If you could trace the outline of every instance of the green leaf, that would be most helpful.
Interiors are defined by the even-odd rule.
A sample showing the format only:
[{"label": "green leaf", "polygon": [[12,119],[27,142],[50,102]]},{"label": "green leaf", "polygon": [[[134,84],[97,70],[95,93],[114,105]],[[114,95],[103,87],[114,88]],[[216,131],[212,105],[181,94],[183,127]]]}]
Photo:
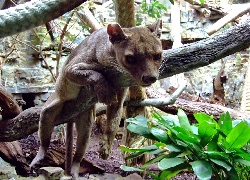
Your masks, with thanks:
[{"label": "green leaf", "polygon": [[250,154],[246,152],[242,152],[238,153],[236,153],[234,154],[246,160],[250,161]]},{"label": "green leaf", "polygon": [[159,180],[161,179],[157,177],[159,176],[151,172],[147,171],[145,172],[150,175],[154,180]]},{"label": "green leaf", "polygon": [[166,147],[170,152],[181,152],[182,150],[179,146],[172,144],[167,144]]},{"label": "green leaf", "polygon": [[220,166],[223,167],[228,171],[230,171],[232,167],[224,161],[219,160],[215,159],[210,159],[211,161]]},{"label": "green leaf", "polygon": [[182,109],[178,109],[178,111],[177,115],[179,120],[180,126],[181,127],[187,130],[192,132],[191,126],[189,122],[188,118],[184,111]]},{"label": "green leaf", "polygon": [[174,0],[169,0],[171,3],[172,4],[174,5]]},{"label": "green leaf", "polygon": [[174,121],[173,119],[177,119],[178,118],[173,118],[177,116],[170,116],[172,115],[166,116],[162,116],[156,111],[154,111],[152,115],[152,119],[153,118],[157,119],[158,123],[164,127],[165,129],[169,129],[173,124],[173,120]]},{"label": "green leaf", "polygon": [[165,155],[161,155],[148,161],[144,164],[143,164],[141,168],[144,169],[148,166],[157,162],[158,162],[164,158],[165,158],[168,156],[164,154]]},{"label": "green leaf", "polygon": [[204,151],[205,155],[206,153],[208,157],[212,159],[224,160],[228,160],[230,157],[227,153],[223,152],[213,151]]},{"label": "green leaf", "polygon": [[210,180],[212,175],[212,169],[211,165],[207,162],[203,160],[197,160],[199,161],[190,162],[191,165],[194,172],[197,176],[199,179],[206,180]]},{"label": "green leaf", "polygon": [[167,142],[168,140],[168,136],[165,130],[164,132],[163,130],[158,128],[159,127],[153,126],[154,127],[150,128],[150,132],[161,142]]},{"label": "green leaf", "polygon": [[201,123],[205,121],[209,122],[210,121],[211,123],[212,118],[213,120],[212,116],[210,116],[204,113],[195,113],[194,115],[195,119],[199,122],[197,123]]},{"label": "green leaf", "polygon": [[148,154],[157,155],[167,151],[166,149],[156,149],[158,150],[146,151],[145,154]]},{"label": "green leaf", "polygon": [[178,170],[174,171],[170,170],[165,170],[161,172],[159,176],[160,176],[160,180],[167,180],[165,179],[169,180],[173,177],[177,175],[178,173],[182,171],[183,170]]},{"label": "green leaf", "polygon": [[174,157],[176,158],[165,158],[161,160],[158,164],[158,167],[162,170],[168,169],[172,167],[174,167],[185,162],[186,160],[184,158],[180,158]]},{"label": "green leaf", "polygon": [[208,144],[216,133],[217,133],[216,124],[212,122],[205,121],[200,123],[198,128],[198,132],[200,136],[202,145],[204,146]]},{"label": "green leaf", "polygon": [[137,153],[133,153],[126,157],[125,160],[127,160],[134,159],[143,155],[145,153],[143,152],[135,152]]},{"label": "green leaf", "polygon": [[121,165],[120,168],[125,171],[137,171],[141,172],[144,171],[138,168],[131,167],[123,165]]},{"label": "green leaf", "polygon": [[246,122],[244,121],[243,121],[240,123],[232,129],[226,138],[226,144],[225,142],[226,148],[230,149],[234,149],[241,148],[250,140],[250,128]]},{"label": "green leaf", "polygon": [[205,0],[200,0],[201,4],[204,5]]},{"label": "green leaf", "polygon": [[235,159],[236,162],[239,162],[247,166],[250,166],[250,161],[249,160],[239,159]]},{"label": "green leaf", "polygon": [[210,151],[217,151],[218,149],[218,145],[219,133],[215,134],[211,141],[207,144],[207,150]]},{"label": "green leaf", "polygon": [[136,124],[132,124],[132,123],[128,125],[127,128],[128,130],[134,133],[144,136],[145,138],[154,139],[152,140],[157,140],[151,133],[149,129],[146,127],[140,126]]},{"label": "green leaf", "polygon": [[240,180],[236,170],[233,168],[229,171],[225,171],[226,174],[229,180]]},{"label": "green leaf", "polygon": [[195,144],[199,146],[200,146],[200,140],[199,136],[196,135],[189,131],[188,131],[185,129],[181,127],[176,126],[171,129],[173,133],[174,132],[178,138],[182,140],[186,143],[188,142],[189,144],[192,143],[190,144]]},{"label": "green leaf", "polygon": [[186,150],[181,153],[177,155],[179,156],[176,157],[184,157],[188,155],[193,155],[193,152],[189,150]]},{"label": "green leaf", "polygon": [[221,131],[226,135],[228,135],[230,131],[231,131],[233,127],[232,126],[232,120],[229,113],[227,112],[222,114],[221,114],[220,118],[218,122],[219,128],[220,126],[220,131]]},{"label": "green leaf", "polygon": [[141,115],[139,115],[133,118],[130,118],[126,119],[126,123],[127,122],[139,125],[140,126],[147,128],[148,126],[147,121],[148,123],[148,119]]},{"label": "green leaf", "polygon": [[139,148],[130,148],[122,145],[118,147],[120,148],[119,149],[126,152],[133,152],[131,153],[138,152],[145,152],[155,150],[159,148],[155,145],[146,146]]}]

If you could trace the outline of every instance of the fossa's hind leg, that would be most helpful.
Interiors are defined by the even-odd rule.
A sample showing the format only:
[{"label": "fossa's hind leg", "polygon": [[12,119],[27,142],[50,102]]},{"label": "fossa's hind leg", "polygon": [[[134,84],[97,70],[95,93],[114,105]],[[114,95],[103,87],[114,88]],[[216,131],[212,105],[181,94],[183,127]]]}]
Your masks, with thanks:
[{"label": "fossa's hind leg", "polygon": [[33,166],[38,163],[43,159],[44,159],[46,151],[47,151],[49,146],[52,132],[55,125],[56,119],[58,115],[61,111],[63,104],[59,99],[55,99],[50,103],[45,105],[43,108],[40,116],[39,127],[40,146],[38,152],[36,156],[31,163],[30,166]]},{"label": "fossa's hind leg", "polygon": [[88,110],[87,111],[80,114],[77,118],[76,122],[75,122],[77,133],[76,151],[74,156],[71,170],[71,173],[74,179],[77,179],[79,175],[79,169],[80,163],[87,149],[89,140],[90,138],[92,127],[94,120],[95,115],[94,114],[94,106]]}]

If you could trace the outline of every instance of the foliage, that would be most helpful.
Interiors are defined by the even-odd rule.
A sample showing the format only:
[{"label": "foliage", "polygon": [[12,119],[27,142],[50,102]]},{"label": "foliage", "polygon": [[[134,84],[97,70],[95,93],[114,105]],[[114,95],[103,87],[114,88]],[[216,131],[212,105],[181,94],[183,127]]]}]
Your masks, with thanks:
[{"label": "foliage", "polygon": [[167,11],[166,7],[157,0],[152,0],[151,3],[147,3],[146,0],[142,0],[142,6],[141,4],[142,13],[147,14],[150,16],[148,17],[156,18],[160,18],[162,14],[165,10],[165,12]]},{"label": "foliage", "polygon": [[231,179],[235,180],[240,179],[247,179],[250,172],[250,156],[249,152],[250,130],[249,124],[245,121],[238,121],[233,123],[229,114],[230,113],[223,113],[217,123],[212,116],[209,116],[203,113],[196,113],[194,116],[198,123],[191,126],[186,115],[183,111],[179,109],[177,116],[161,116],[155,112],[152,117],[151,121],[140,115],[134,118],[130,118],[126,120],[129,124],[127,128],[132,132],[139,134],[147,138],[155,140],[153,145],[135,149],[123,146],[119,149],[130,153],[130,155],[127,159],[135,158],[144,154],[151,154],[155,157],[138,168],[134,168],[122,165],[121,168],[126,171],[145,171],[149,165],[156,163],[161,171],[158,175],[148,172],[156,180],[169,179],[180,172],[190,170],[194,172],[199,179]]}]

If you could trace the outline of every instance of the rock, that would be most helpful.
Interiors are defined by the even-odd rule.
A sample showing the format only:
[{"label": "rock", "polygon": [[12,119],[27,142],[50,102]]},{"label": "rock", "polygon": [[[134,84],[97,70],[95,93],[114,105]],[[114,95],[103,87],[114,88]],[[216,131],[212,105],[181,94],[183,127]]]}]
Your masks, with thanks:
[{"label": "rock", "polygon": [[126,177],[117,178],[116,180],[143,180],[143,178],[139,175],[136,173],[132,173],[134,174],[131,174]]},{"label": "rock", "polygon": [[62,168],[58,167],[43,167],[39,169],[40,176],[41,175],[43,175],[44,176],[46,180],[58,180],[62,177],[63,177],[64,170]]},{"label": "rock", "polygon": [[10,164],[5,161],[0,157],[0,178],[1,180],[14,178],[17,177],[17,173],[16,172],[15,167],[11,166]]},{"label": "rock", "polygon": [[33,180],[46,180],[45,176],[41,174],[42,175],[38,175],[40,176],[34,178]]},{"label": "rock", "polygon": [[115,180],[121,178],[122,178],[119,174],[115,174],[105,173],[103,174],[91,174],[88,179],[95,180]]}]

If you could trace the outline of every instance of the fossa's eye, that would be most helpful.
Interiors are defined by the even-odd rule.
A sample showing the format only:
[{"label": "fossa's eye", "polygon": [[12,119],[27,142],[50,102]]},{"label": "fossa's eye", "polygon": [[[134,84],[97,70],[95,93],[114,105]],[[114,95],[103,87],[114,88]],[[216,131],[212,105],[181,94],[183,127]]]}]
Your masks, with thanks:
[{"label": "fossa's eye", "polygon": [[153,57],[153,58],[156,62],[157,60],[161,60],[162,56],[161,54],[155,54]]},{"label": "fossa's eye", "polygon": [[136,63],[136,60],[134,56],[132,55],[127,55],[125,58],[127,64],[128,64],[132,65]]}]

